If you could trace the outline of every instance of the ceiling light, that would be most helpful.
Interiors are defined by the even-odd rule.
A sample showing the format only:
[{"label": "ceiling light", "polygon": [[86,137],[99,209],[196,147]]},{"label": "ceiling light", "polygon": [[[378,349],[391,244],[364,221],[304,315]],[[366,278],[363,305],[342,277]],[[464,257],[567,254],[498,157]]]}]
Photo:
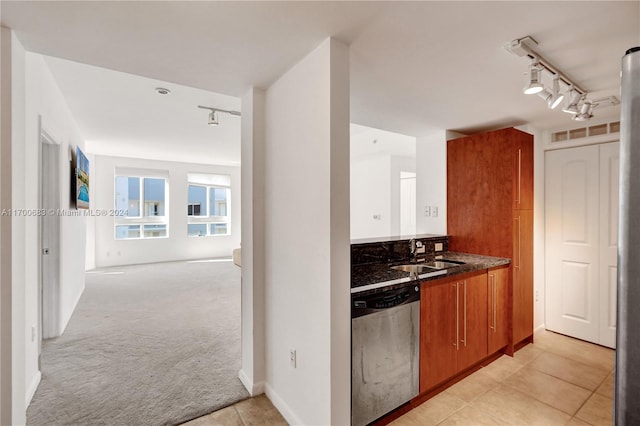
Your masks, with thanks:
[{"label": "ceiling light", "polygon": [[160,87],[156,88],[155,89],[156,93],[160,94],[161,95],[167,95],[171,93],[172,92],[168,89]]},{"label": "ceiling light", "polygon": [[559,90],[559,78],[556,74],[553,79],[553,83],[552,94],[551,98],[547,98],[547,104],[550,109],[554,109],[562,102],[564,98],[564,94],[561,94]]},{"label": "ceiling light", "polygon": [[542,69],[539,65],[538,59],[533,58],[529,71],[529,84],[522,90],[526,94],[535,94],[540,92],[545,88],[540,81],[541,73]]},{"label": "ceiling light", "polygon": [[580,112],[572,117],[573,120],[580,121],[586,121],[592,118],[593,116],[592,112],[593,108],[598,104],[593,104],[590,100],[585,100],[581,106],[580,111]]},{"label": "ceiling light", "polygon": [[215,126],[216,126],[219,124],[217,115],[216,111],[211,111],[209,115],[208,125]]},{"label": "ceiling light", "polygon": [[235,116],[241,116],[241,113],[239,111],[227,110],[210,107],[198,105],[198,108],[210,110],[208,121],[208,125],[215,126],[219,125],[219,122],[217,113],[226,113]]},{"label": "ceiling light", "polygon": [[578,104],[583,95],[571,87],[568,93],[566,106],[562,108],[563,112],[575,114],[579,113]]}]

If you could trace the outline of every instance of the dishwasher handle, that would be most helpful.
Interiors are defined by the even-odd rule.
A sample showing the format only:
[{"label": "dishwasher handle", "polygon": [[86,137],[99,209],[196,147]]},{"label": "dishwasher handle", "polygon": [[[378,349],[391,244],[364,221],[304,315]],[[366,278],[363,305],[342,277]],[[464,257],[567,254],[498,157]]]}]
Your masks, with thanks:
[{"label": "dishwasher handle", "polygon": [[351,318],[355,318],[393,308],[415,302],[420,300],[420,285],[412,285],[393,290],[384,291],[367,295],[353,294],[351,300]]}]

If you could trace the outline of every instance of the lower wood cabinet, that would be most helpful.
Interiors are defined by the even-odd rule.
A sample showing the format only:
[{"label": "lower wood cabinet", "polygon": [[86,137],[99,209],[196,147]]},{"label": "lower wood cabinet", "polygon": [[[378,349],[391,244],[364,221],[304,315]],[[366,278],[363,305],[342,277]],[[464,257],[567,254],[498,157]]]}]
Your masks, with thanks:
[{"label": "lower wood cabinet", "polygon": [[508,265],[488,270],[488,353],[491,354],[499,350],[508,345],[509,341],[509,308],[508,304],[510,271]]},{"label": "lower wood cabinet", "polygon": [[422,283],[421,290],[420,391],[423,392],[445,381],[460,371],[481,360],[488,355],[488,311],[487,271]]}]

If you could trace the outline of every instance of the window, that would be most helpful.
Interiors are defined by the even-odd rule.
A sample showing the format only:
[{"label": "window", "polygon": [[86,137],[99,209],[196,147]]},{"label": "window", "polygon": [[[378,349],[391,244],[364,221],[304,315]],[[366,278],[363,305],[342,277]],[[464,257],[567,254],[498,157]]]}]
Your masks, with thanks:
[{"label": "window", "polygon": [[189,174],[187,210],[188,222],[188,236],[203,236],[226,235],[230,235],[230,176],[224,175],[200,174]]},{"label": "window", "polygon": [[115,239],[124,239],[159,238],[168,236],[168,221],[166,210],[167,179],[161,177],[123,176],[115,175],[115,205],[116,209],[115,224]]}]

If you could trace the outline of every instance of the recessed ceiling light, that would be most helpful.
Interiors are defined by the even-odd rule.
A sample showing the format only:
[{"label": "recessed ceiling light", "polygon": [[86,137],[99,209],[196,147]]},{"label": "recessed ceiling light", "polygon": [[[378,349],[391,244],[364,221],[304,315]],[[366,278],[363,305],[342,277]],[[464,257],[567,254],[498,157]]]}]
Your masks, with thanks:
[{"label": "recessed ceiling light", "polygon": [[160,94],[161,95],[167,95],[171,93],[172,92],[168,89],[160,87],[159,87],[155,89],[156,93]]}]

